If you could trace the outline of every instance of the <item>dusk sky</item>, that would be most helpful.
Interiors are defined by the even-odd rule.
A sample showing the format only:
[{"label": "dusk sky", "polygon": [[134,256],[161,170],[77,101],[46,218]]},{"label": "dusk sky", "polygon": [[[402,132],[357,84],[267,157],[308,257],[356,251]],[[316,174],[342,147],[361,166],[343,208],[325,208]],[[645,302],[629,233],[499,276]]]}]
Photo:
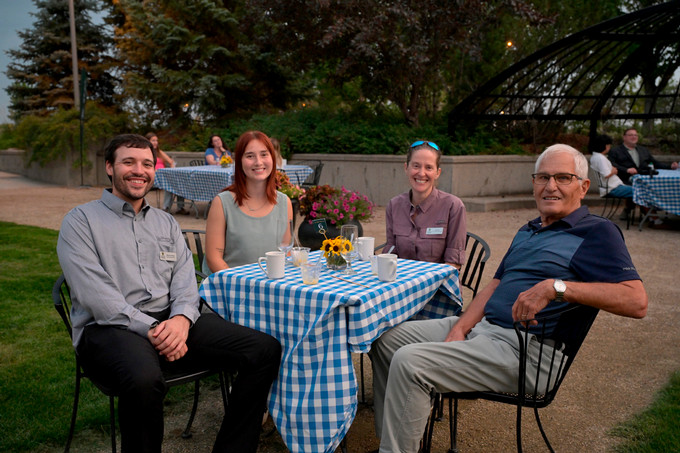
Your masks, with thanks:
[{"label": "dusk sky", "polygon": [[7,66],[11,60],[5,52],[10,49],[18,49],[22,43],[16,31],[27,29],[30,27],[34,19],[29,13],[36,10],[33,1],[23,0],[0,0],[0,123],[5,123],[9,121],[8,117],[9,97],[5,90],[9,84],[6,74]]}]

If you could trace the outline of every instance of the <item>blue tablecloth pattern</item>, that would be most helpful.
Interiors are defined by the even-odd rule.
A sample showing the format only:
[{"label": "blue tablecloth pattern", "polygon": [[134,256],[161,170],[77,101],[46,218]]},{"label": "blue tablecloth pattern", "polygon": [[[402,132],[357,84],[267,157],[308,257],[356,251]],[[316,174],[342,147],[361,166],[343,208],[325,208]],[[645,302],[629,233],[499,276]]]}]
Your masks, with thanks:
[{"label": "blue tablecloth pattern", "polygon": [[[447,265],[399,259],[397,281],[388,283],[379,281],[370,271],[370,263],[360,261],[353,264],[359,275],[348,276],[323,268],[318,285],[303,285],[299,269],[287,263],[285,278],[270,281],[256,263],[214,273],[204,280],[200,290],[201,297],[216,311],[230,321],[265,332],[277,338],[283,346],[282,366],[271,392],[269,402],[270,413],[286,444],[291,452],[333,452],[345,436],[356,414],[357,406],[357,383],[351,358],[351,352],[369,352],[371,343],[386,330],[416,315],[439,289],[450,297],[448,310],[441,306],[430,312],[426,310],[427,316],[441,316],[459,313],[461,303],[457,269]],[[317,260],[319,251],[310,253],[310,260]]]},{"label": "blue tablecloth pattern", "polygon": [[[202,202],[208,202],[233,182],[233,166],[224,167],[214,165],[194,166],[156,169],[154,186],[193,201]],[[303,181],[314,172],[311,167],[303,165],[286,165],[281,170],[285,172],[293,182],[298,181]]]},{"label": "blue tablecloth pattern", "polygon": [[649,175],[635,175],[632,178],[633,194],[633,200],[635,204],[663,210],[676,215],[680,215],[680,170],[658,170],[658,175],[654,175],[651,179]]}]

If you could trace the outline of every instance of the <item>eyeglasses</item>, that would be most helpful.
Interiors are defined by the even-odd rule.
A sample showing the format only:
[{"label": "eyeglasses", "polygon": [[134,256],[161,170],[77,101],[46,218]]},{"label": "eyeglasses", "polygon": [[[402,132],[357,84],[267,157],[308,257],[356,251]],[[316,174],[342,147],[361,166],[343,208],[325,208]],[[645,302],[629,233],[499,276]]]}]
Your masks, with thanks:
[{"label": "eyeglasses", "polygon": [[556,184],[561,185],[567,185],[571,183],[574,177],[578,180],[584,179],[574,174],[566,173],[559,173],[554,175],[542,173],[535,173],[537,174],[532,174],[533,182],[538,185],[544,185],[548,184],[551,178],[555,179]]},{"label": "eyeglasses", "polygon": [[427,141],[420,140],[415,142],[410,145],[410,149],[424,144],[429,146],[438,151],[440,151],[440,149],[436,143],[428,141]]},{"label": "eyeglasses", "polygon": [[635,133],[628,133],[623,135],[627,136],[636,137],[639,135]]}]

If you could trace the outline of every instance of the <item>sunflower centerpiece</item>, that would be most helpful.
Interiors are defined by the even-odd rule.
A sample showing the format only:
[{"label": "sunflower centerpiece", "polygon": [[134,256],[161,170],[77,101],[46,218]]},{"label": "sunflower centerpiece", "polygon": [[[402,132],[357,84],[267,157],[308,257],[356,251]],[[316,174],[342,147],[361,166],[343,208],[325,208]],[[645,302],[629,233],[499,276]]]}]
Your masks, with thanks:
[{"label": "sunflower centerpiece", "polygon": [[221,167],[225,168],[233,164],[233,159],[228,155],[225,152],[220,159],[220,163]]},{"label": "sunflower centerpiece", "polygon": [[352,251],[352,246],[351,242],[342,236],[339,236],[331,239],[324,239],[322,247],[323,255],[326,260],[327,266],[329,269],[338,270],[343,270],[346,266],[346,262],[342,255],[343,251]]}]

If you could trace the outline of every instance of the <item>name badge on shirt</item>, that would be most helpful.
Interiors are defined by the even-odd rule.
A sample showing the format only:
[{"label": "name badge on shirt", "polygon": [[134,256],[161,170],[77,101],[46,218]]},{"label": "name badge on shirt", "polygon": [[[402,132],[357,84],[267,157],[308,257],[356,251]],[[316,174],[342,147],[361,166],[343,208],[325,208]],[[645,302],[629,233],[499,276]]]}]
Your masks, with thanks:
[{"label": "name badge on shirt", "polygon": [[442,235],[444,230],[443,227],[428,227],[426,231],[426,235]]},{"label": "name badge on shirt", "polygon": [[175,252],[172,252],[160,251],[160,260],[165,261],[172,262],[176,261],[177,257]]}]

